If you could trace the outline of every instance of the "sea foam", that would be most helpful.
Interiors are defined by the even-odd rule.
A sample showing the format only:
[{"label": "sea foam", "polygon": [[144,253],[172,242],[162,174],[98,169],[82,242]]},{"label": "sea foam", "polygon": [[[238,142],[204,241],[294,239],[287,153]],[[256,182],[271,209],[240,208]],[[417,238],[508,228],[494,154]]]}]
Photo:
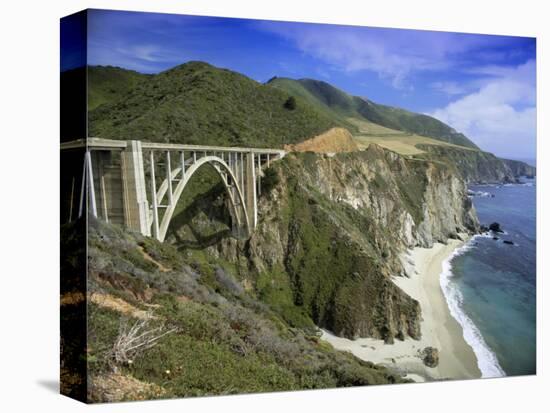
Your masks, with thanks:
[{"label": "sea foam", "polygon": [[477,363],[483,378],[502,377],[506,375],[501,367],[495,354],[486,343],[479,329],[467,315],[463,309],[463,296],[461,292],[453,281],[452,262],[453,258],[464,253],[474,247],[473,241],[478,237],[484,237],[484,235],[476,235],[468,242],[461,247],[456,249],[442,264],[442,272],[440,278],[440,284],[445,296],[451,314],[457,321],[462,326],[464,339],[472,347],[477,359]]}]

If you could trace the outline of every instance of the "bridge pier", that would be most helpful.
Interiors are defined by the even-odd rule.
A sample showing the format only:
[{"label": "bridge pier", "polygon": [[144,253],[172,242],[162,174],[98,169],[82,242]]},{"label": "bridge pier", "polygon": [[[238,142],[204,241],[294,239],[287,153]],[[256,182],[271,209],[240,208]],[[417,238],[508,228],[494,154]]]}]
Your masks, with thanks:
[{"label": "bridge pier", "polygon": [[257,204],[256,181],[256,169],[254,160],[255,156],[253,152],[246,153],[246,174],[245,199],[247,211],[248,211],[249,227],[252,231],[256,228],[257,222]]},{"label": "bridge pier", "polygon": [[149,221],[148,217],[149,205],[147,198],[143,156],[141,142],[137,141],[129,141],[125,150],[121,152],[121,169],[123,188],[123,204],[125,225],[132,230],[138,231],[147,236],[151,236]]}]

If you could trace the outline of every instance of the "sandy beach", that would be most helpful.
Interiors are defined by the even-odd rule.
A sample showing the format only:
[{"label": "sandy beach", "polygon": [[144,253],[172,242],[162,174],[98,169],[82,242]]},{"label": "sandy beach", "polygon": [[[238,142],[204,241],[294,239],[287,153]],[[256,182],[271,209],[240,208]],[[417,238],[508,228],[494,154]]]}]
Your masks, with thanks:
[{"label": "sandy beach", "polygon": [[[406,259],[411,266],[409,270],[410,278],[402,277],[392,277],[395,284],[420,303],[423,319],[421,325],[422,339],[416,340],[409,337],[403,341],[395,340],[394,344],[389,345],[380,340],[365,338],[354,340],[337,337],[327,331],[323,331],[322,338],[332,344],[335,348],[351,352],[359,358],[386,366],[391,369],[402,373],[414,381],[428,381],[444,379],[464,379],[481,377],[481,373],[477,365],[477,360],[473,350],[465,341],[462,328],[452,316],[440,285],[440,277],[443,261],[449,257],[455,249],[464,243],[458,240],[449,240],[447,245],[439,243],[434,244],[433,248],[416,248],[410,251]],[[431,368],[424,365],[418,354],[423,349],[429,346],[439,349],[439,363],[437,367]]]}]

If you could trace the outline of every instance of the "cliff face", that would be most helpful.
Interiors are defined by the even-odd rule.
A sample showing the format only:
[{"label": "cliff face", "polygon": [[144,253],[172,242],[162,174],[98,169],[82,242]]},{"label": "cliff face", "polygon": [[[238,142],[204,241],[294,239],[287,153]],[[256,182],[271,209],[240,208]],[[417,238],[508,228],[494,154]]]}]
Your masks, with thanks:
[{"label": "cliff face", "polygon": [[505,159],[501,159],[512,172],[516,176],[536,176],[536,168],[524,162],[513,160]]},{"label": "cliff face", "polygon": [[241,256],[240,271],[264,301],[280,311],[290,323],[299,326],[306,318],[345,337],[376,337],[391,342],[396,338],[420,337],[421,312],[418,303],[393,284],[390,275],[405,275],[401,256],[406,249],[416,246],[430,247],[436,241],[444,242],[458,233],[477,230],[478,223],[463,181],[458,174],[444,165],[421,160],[407,159],[372,144],[367,151],[330,156],[310,153],[290,154],[274,166],[278,179],[272,190],[260,199],[260,219],[258,228],[246,243],[227,238],[208,248],[211,254],[236,263]]},{"label": "cliff face", "polygon": [[467,183],[491,183],[516,182],[520,176],[537,174],[535,168],[530,166],[523,162],[510,160],[501,159],[490,153],[486,152],[470,150],[466,150],[450,147],[430,145],[417,145],[427,153],[420,156],[424,158],[446,162],[452,168],[456,168],[457,170]]}]

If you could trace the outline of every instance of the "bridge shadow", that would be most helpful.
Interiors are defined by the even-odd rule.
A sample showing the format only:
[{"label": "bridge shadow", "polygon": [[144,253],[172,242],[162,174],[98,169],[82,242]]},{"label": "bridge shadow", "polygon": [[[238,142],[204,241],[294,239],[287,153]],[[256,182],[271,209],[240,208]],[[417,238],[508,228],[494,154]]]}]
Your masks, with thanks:
[{"label": "bridge shadow", "polygon": [[[207,191],[198,195],[185,209],[172,218],[168,231],[170,235],[174,237],[176,243],[176,247],[180,250],[187,249],[202,249],[216,244],[224,239],[232,236],[231,223],[231,216],[224,204],[225,198],[225,189],[220,182]],[[196,222],[196,218],[202,213],[211,224],[206,227],[219,227],[221,223],[228,227],[212,233],[205,234],[204,225]],[[185,226],[194,239],[188,239],[183,237],[181,231]]]}]

